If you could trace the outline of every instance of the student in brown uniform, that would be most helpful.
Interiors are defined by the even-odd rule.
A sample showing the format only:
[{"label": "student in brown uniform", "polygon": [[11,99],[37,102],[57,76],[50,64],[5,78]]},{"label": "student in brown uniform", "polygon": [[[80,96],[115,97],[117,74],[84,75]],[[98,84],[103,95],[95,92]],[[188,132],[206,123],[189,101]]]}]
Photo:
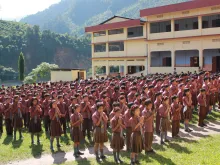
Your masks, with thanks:
[{"label": "student in brown uniform", "polygon": [[4,107],[3,103],[0,102],[0,134],[4,133],[3,132],[3,119]]},{"label": "student in brown uniform", "polygon": [[142,127],[144,123],[144,117],[140,117],[140,110],[138,106],[139,105],[133,105],[131,108],[131,116],[132,116],[129,121],[131,125],[132,130],[131,139],[131,163],[129,164],[133,165],[136,164],[140,164],[137,158],[139,153],[141,153],[144,147],[143,144],[143,138]]},{"label": "student in brown uniform", "polygon": [[57,105],[57,101],[55,100],[54,100],[50,103],[50,107],[49,114],[51,122],[50,125],[50,148],[52,152],[54,152],[53,143],[55,137],[57,141],[57,147],[60,148],[61,146],[59,142],[59,137],[61,136],[62,132],[61,124],[60,122],[60,118],[62,115]]},{"label": "student in brown uniform", "polygon": [[155,98],[156,96],[156,99],[154,103],[154,105],[156,116],[156,134],[159,135],[160,135],[160,128],[159,130],[160,126],[160,121],[159,108],[161,104],[162,100],[162,94],[163,93],[160,92],[156,93]]},{"label": "student in brown uniform", "polygon": [[91,122],[92,124],[91,120],[92,122],[91,117],[92,116],[91,112],[92,114],[91,110],[91,106],[88,100],[88,96],[89,95],[85,94],[83,95],[83,99],[80,105],[81,113],[83,117],[83,135],[85,139],[86,133],[87,131],[87,136],[90,141],[91,139],[91,133],[90,135],[91,127]]},{"label": "student in brown uniform", "polygon": [[31,134],[31,143],[34,144],[34,134],[38,135],[37,136],[37,143],[40,144],[40,133],[42,130],[41,126],[41,122],[40,117],[42,113],[42,110],[38,104],[38,99],[35,97],[32,98],[31,107],[29,109],[30,114],[30,118],[29,131]]},{"label": "student in brown uniform", "polygon": [[44,96],[45,96],[45,100],[43,102],[42,106],[43,110],[43,114],[44,126],[46,133],[49,131],[50,131],[50,121],[49,112],[51,100],[50,101],[50,96],[47,92]]},{"label": "student in brown uniform", "polygon": [[71,133],[72,140],[74,143],[74,155],[76,158],[80,156],[81,155],[83,155],[83,153],[79,151],[80,140],[81,141],[83,139],[82,130],[83,117],[80,113],[80,105],[76,104],[75,105],[74,112],[71,116],[70,119],[72,134]]},{"label": "student in brown uniform", "polygon": [[10,101],[12,100],[8,97],[5,97],[6,100],[4,106],[4,110],[5,122],[7,135],[11,136],[13,132],[12,121],[12,111]]},{"label": "student in brown uniform", "polygon": [[14,100],[12,104],[12,105],[11,109],[12,107],[13,120],[14,136],[14,141],[16,141],[16,133],[18,129],[19,132],[20,137],[18,138],[22,139],[23,138],[21,130],[23,126],[22,117],[22,111],[21,106],[19,102],[19,96],[17,95],[14,96]]},{"label": "student in brown uniform", "polygon": [[201,91],[200,92],[197,98],[198,102],[199,110],[199,117],[198,126],[203,127],[207,125],[205,123],[204,125],[204,120],[206,116],[206,105],[207,107],[206,100],[206,93],[204,88],[203,88],[199,90]]},{"label": "student in brown uniform", "polygon": [[189,122],[192,118],[192,97],[189,89],[187,87],[185,90],[184,88],[183,99],[183,104],[184,108],[183,110],[184,118],[185,132],[190,132],[193,130],[189,129]]},{"label": "student in brown uniform", "polygon": [[152,109],[153,105],[151,100],[149,99],[145,101],[145,108],[143,112],[142,111],[142,115],[144,118],[144,123],[143,127],[144,131],[144,140],[145,150],[145,154],[150,153],[154,153],[154,150],[152,148],[153,137],[154,127],[154,113]]},{"label": "student in brown uniform", "polygon": [[68,108],[66,103],[65,103],[62,95],[59,95],[58,97],[58,101],[57,105],[61,113],[61,115],[60,122],[63,127],[63,132],[66,136],[66,130],[67,126],[66,122],[67,124],[66,119],[66,115],[68,112]]},{"label": "student in brown uniform", "polygon": [[178,96],[174,95],[175,96],[172,96],[171,113],[172,127],[172,135],[173,139],[175,137],[179,137],[178,135],[180,127],[180,120],[181,116],[180,111],[182,110],[182,106],[179,102],[179,100]]},{"label": "student in brown uniform", "polygon": [[169,142],[169,140],[167,138],[167,133],[169,129],[170,125],[169,117],[170,111],[169,99],[166,95],[164,98],[163,96],[162,103],[159,108],[159,114],[161,119],[160,122],[160,134],[161,142],[160,140],[161,145],[164,144],[165,144],[163,139],[165,139],[165,142]]},{"label": "student in brown uniform", "polygon": [[119,107],[115,107],[114,110],[115,116],[111,119],[110,124],[111,122],[112,136],[111,143],[111,147],[113,150],[114,159],[115,163],[119,164],[124,162],[120,159],[120,151],[123,149],[124,145],[123,129],[125,129],[125,125],[124,125],[120,110],[120,108]]},{"label": "student in brown uniform", "polygon": [[[100,159],[105,159],[106,157],[103,152],[104,143],[108,141],[107,132],[107,125],[108,119],[107,115],[103,112],[104,108],[103,102],[98,102],[97,105],[97,111],[93,114],[92,118],[94,127],[94,140],[95,144],[94,147],[94,151],[96,156],[96,160],[99,162],[102,160]],[[100,156],[99,158],[98,149],[100,149]]]},{"label": "student in brown uniform", "polygon": [[126,127],[126,150],[129,151],[130,151],[131,146],[129,145],[131,144],[130,141],[132,130],[131,126],[129,121],[131,117],[131,108],[134,103],[133,102],[129,102],[131,103],[128,103],[128,109],[125,111],[124,116],[124,123]]}]

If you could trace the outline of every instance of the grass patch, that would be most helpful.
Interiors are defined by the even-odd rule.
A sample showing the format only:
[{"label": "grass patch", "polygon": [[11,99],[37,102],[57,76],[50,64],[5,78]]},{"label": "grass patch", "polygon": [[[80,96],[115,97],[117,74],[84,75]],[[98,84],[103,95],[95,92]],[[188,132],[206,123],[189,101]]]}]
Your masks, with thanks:
[{"label": "grass patch", "polygon": [[[179,139],[172,141],[169,145],[161,146],[157,144],[154,144],[153,147],[156,151],[156,154],[146,155],[142,154],[145,152],[142,152],[139,157],[140,163],[142,164],[157,165],[162,165],[160,164],[167,165],[197,165],[195,164],[204,165],[208,165],[219,164],[220,160],[219,153],[220,139],[220,135],[216,135],[218,136],[210,136],[206,138],[204,138],[198,141],[192,140],[183,139]],[[83,159],[85,160],[80,160],[72,162],[68,162],[61,164],[64,165],[94,165],[98,164],[95,159]],[[122,156],[123,161],[124,159],[124,164],[128,164],[130,163],[129,154],[123,151]],[[111,155],[102,163],[100,164],[110,165],[114,164],[113,156]]]},{"label": "grass patch", "polygon": [[[41,142],[41,145],[31,145],[31,139],[30,134],[26,131],[24,129],[23,133],[24,139],[22,140],[18,140],[15,142],[13,141],[13,137],[9,136],[6,136],[5,126],[4,128],[4,132],[0,137],[0,164],[4,164],[8,162],[19,160],[26,159],[33,157],[39,158],[41,155],[46,154],[51,154],[49,136],[46,136],[45,133],[42,133],[40,138]],[[143,161],[153,161],[153,158],[168,161],[167,159],[175,159],[179,157],[185,156],[192,153],[188,152],[188,153],[182,151],[189,151],[188,148],[181,145],[188,145],[188,143],[181,143],[187,140],[179,140],[174,142],[172,142],[170,146],[166,146],[162,148],[156,144],[154,144],[154,146],[155,150],[159,152],[157,153],[160,154],[164,149],[165,151],[168,147],[170,151],[176,151],[168,154],[166,150],[162,155],[166,158],[164,158],[160,155],[147,158]],[[73,150],[72,147],[72,142],[69,136],[69,129],[68,132],[67,136],[62,136],[61,139],[61,145],[62,143],[61,151],[68,152]],[[219,112],[215,112],[213,111],[211,115],[209,115],[207,119],[210,121],[220,121],[220,114]],[[92,143],[86,139],[85,143],[80,146],[81,148],[85,148],[92,147],[94,143]],[[194,113],[193,118],[193,119],[191,123],[197,125],[198,121],[198,115]],[[59,152],[56,147],[56,139],[54,142],[54,148],[56,152]],[[126,162],[128,162],[127,153],[122,154],[127,160]],[[107,161],[110,159],[110,164],[112,164],[113,159],[109,158]],[[110,130],[108,134],[110,140],[111,134]],[[176,155],[173,153],[177,152],[176,153],[182,153],[177,155]],[[89,160],[89,163],[93,162],[93,160]],[[169,154],[174,154],[175,155],[170,155],[171,157],[169,158]],[[176,150],[171,148],[173,147],[177,149]],[[87,160],[84,160],[86,165]],[[180,127],[183,127],[182,123]],[[19,137],[17,132],[17,138]],[[201,150],[201,152],[206,152],[202,150]],[[220,146],[220,145],[215,144],[217,145],[215,146]],[[35,138],[35,143],[36,141],[36,136]],[[207,156],[204,158],[207,158],[208,154]],[[186,157],[187,161],[188,157]],[[197,164],[199,163],[195,163],[193,164]]]}]

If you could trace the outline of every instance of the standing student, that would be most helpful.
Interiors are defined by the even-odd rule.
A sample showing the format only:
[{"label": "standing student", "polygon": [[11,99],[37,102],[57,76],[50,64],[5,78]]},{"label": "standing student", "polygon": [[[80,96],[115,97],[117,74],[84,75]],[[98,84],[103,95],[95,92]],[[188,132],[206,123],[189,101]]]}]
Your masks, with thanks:
[{"label": "standing student", "polygon": [[153,105],[151,99],[149,99],[145,101],[145,108],[143,112],[142,111],[142,115],[144,118],[144,123],[143,127],[144,131],[144,140],[145,150],[145,154],[150,153],[154,153],[154,150],[152,148],[153,137],[154,127],[154,113],[152,109]]},{"label": "standing student", "polygon": [[125,125],[123,124],[123,120],[121,116],[121,111],[119,107],[115,107],[114,110],[114,117],[111,119],[110,124],[111,122],[112,134],[111,147],[113,150],[114,159],[115,163],[119,164],[124,162],[120,159],[120,152],[123,148],[124,146],[123,129],[125,129]]},{"label": "standing student", "polygon": [[165,142],[169,142],[169,140],[167,138],[167,133],[170,127],[170,123],[169,118],[170,110],[169,99],[167,96],[163,97],[162,102],[162,103],[159,108],[159,114],[161,119],[160,120],[160,134],[161,142],[160,140],[161,145],[165,144],[163,139],[165,139]]},{"label": "standing student", "polygon": [[57,141],[57,147],[60,148],[61,146],[59,142],[59,139],[62,133],[61,122],[60,124],[60,119],[62,115],[57,105],[57,101],[55,100],[54,100],[50,103],[50,107],[51,109],[49,111],[50,121],[51,119],[50,128],[50,148],[52,152],[54,152],[53,143],[55,137]]},{"label": "standing student", "polygon": [[205,123],[204,125],[204,120],[206,116],[206,105],[207,107],[206,100],[206,92],[204,88],[203,88],[199,90],[201,91],[200,92],[197,98],[198,102],[199,110],[199,117],[198,126],[203,127],[207,125]]},{"label": "standing student", "polygon": [[159,92],[155,94],[156,98],[156,99],[154,103],[154,106],[156,114],[156,134],[159,135],[160,135],[160,128],[159,130],[160,126],[160,121],[159,108],[161,104],[162,100],[162,94],[163,93]]},{"label": "standing student", "polygon": [[131,125],[132,130],[131,139],[131,165],[138,164],[140,164],[137,158],[139,153],[141,153],[144,147],[143,144],[143,138],[142,127],[144,123],[144,117],[140,117],[140,110],[138,106],[139,105],[133,105],[131,108],[131,116],[132,116],[129,121]]},{"label": "standing student", "polygon": [[11,136],[13,132],[12,121],[12,110],[11,103],[10,105],[11,99],[9,97],[5,97],[6,100],[4,106],[4,110],[5,122],[7,135]]},{"label": "standing student", "polygon": [[128,103],[128,108],[125,112],[124,117],[124,121],[126,128],[126,150],[129,152],[131,148],[131,142],[130,142],[132,130],[131,125],[129,121],[131,117],[131,107],[132,107],[134,103],[133,102],[129,102],[131,103]]},{"label": "standing student", "polygon": [[19,102],[19,97],[20,96],[16,95],[14,96],[14,100],[12,104],[12,108],[13,120],[14,136],[14,141],[16,141],[16,133],[18,129],[19,132],[19,136],[20,134],[19,138],[21,139],[23,138],[21,130],[23,126],[22,117],[22,113],[21,106]]},{"label": "standing student", "polygon": [[3,119],[4,107],[3,103],[0,102],[0,134],[4,133],[3,132]]},{"label": "standing student", "polygon": [[193,130],[189,129],[189,122],[192,118],[192,97],[189,89],[187,87],[185,90],[184,88],[183,101],[184,110],[183,108],[184,119],[185,131],[186,132],[190,132]]},{"label": "standing student", "polygon": [[81,141],[83,136],[82,135],[82,129],[83,117],[80,113],[80,106],[77,104],[75,104],[74,113],[72,114],[70,118],[71,127],[72,135],[71,133],[72,140],[74,143],[74,155],[77,159],[80,155],[83,155],[83,153],[79,151],[79,149],[80,141]]},{"label": "standing student", "polygon": [[[94,151],[96,156],[96,160],[99,162],[102,160],[100,159],[104,159],[107,157],[104,154],[103,150],[104,146],[104,143],[108,141],[107,132],[107,125],[108,119],[107,115],[103,112],[104,108],[104,106],[103,102],[98,102],[97,105],[97,111],[93,114],[92,118],[94,127],[94,140],[95,144],[94,147]],[[100,150],[100,155],[99,157],[98,150]]]},{"label": "standing student", "polygon": [[61,115],[60,122],[63,127],[63,132],[66,136],[66,131],[67,127],[66,122],[67,124],[66,119],[66,115],[68,112],[68,108],[66,103],[65,103],[62,95],[59,95],[58,98],[58,104],[57,105],[60,111]]},{"label": "standing student", "polygon": [[85,94],[83,95],[83,99],[80,105],[81,113],[83,117],[83,135],[85,139],[86,133],[87,131],[87,136],[90,141],[91,139],[91,133],[90,135],[91,127],[91,108],[90,104],[88,100],[88,96],[89,95]]},{"label": "standing student", "polygon": [[37,136],[37,143],[40,144],[40,133],[42,130],[41,126],[41,122],[40,117],[42,113],[42,110],[38,104],[38,99],[35,97],[32,98],[31,107],[29,109],[30,114],[30,118],[29,131],[31,134],[31,144],[34,144],[34,134],[38,135]]},{"label": "standing student", "polygon": [[180,111],[182,110],[182,106],[179,102],[179,100],[178,96],[174,95],[175,96],[172,96],[171,113],[172,127],[172,135],[173,139],[175,137],[179,137],[178,135],[180,127],[180,120],[181,116]]},{"label": "standing student", "polygon": [[44,96],[45,96],[45,100],[44,100],[42,105],[43,111],[43,115],[44,125],[46,133],[48,133],[49,130],[50,132],[50,121],[49,112],[51,100],[50,101],[50,96],[47,92]]}]

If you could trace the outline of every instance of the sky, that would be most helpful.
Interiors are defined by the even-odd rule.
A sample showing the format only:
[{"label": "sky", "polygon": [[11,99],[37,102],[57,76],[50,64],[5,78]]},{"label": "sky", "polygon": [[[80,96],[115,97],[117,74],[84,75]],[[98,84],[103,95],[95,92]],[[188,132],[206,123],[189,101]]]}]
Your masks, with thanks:
[{"label": "sky", "polygon": [[25,16],[32,14],[34,14],[47,8],[51,5],[57,3],[61,1],[62,0],[0,0],[0,19],[7,20],[16,20],[18,21]]}]

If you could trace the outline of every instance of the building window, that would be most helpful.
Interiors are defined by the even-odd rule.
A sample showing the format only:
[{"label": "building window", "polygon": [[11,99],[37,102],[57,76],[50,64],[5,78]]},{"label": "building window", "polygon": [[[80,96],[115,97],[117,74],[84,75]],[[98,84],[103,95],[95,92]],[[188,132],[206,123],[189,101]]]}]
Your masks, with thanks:
[{"label": "building window", "polygon": [[113,30],[108,30],[108,35],[111,35],[120,34],[124,33],[124,29],[115,29]]},{"label": "building window", "polygon": [[160,33],[167,32],[171,32],[171,21],[162,21],[164,22],[160,22],[150,23],[150,33]]},{"label": "building window", "polygon": [[143,26],[139,26],[141,27],[134,27],[126,29],[128,30],[128,38],[136,37],[140,37],[143,36]]},{"label": "building window", "polygon": [[94,37],[105,36],[106,35],[106,31],[100,31],[98,32],[94,32],[93,36],[94,34]]},{"label": "building window", "polygon": [[95,44],[94,47],[94,52],[106,52],[106,44],[105,43],[103,44]]},{"label": "building window", "polygon": [[109,43],[109,52],[116,51],[124,51],[124,42],[111,42],[113,43]]},{"label": "building window", "polygon": [[220,14],[216,15],[214,15],[206,16],[202,17],[202,27],[203,29],[207,28],[211,28],[220,27]]},{"label": "building window", "polygon": [[198,18],[196,17],[194,18],[189,18],[185,19],[175,20],[175,31],[180,31],[189,30],[198,29]]}]

